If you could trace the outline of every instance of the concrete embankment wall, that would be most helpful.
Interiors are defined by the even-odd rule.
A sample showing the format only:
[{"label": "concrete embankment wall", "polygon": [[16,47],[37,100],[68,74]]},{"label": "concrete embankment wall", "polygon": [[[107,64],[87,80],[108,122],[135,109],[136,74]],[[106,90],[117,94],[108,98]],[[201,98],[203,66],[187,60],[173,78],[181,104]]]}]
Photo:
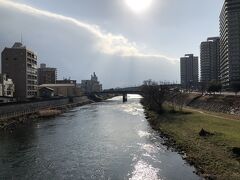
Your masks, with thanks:
[{"label": "concrete embankment wall", "polygon": [[67,105],[70,103],[84,103],[89,100],[86,98],[88,97],[74,97],[72,98],[65,98],[49,100],[35,102],[31,102],[18,104],[10,104],[2,106],[0,106],[0,120],[5,119],[21,116],[29,114],[35,113],[42,109],[52,108],[56,108]]},{"label": "concrete embankment wall", "polygon": [[220,112],[224,113],[240,115],[240,97],[238,96],[233,96],[215,95],[206,95],[208,96],[203,96],[190,103],[189,106],[196,108],[200,108],[206,110],[216,112]]},{"label": "concrete embankment wall", "polygon": [[[176,102],[182,101],[184,105],[209,111],[226,113],[240,115],[240,96],[235,96],[215,95],[208,95],[202,96],[198,94],[183,94],[185,95],[181,95],[181,97],[177,96],[176,97],[175,96]],[[182,100],[178,100],[181,99],[182,97]]]}]

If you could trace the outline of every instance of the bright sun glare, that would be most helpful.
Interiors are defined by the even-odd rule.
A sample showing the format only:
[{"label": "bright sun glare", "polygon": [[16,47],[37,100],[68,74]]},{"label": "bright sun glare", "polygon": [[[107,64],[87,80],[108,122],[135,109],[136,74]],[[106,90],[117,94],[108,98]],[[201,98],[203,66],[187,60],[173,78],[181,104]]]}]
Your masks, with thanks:
[{"label": "bright sun glare", "polygon": [[146,10],[151,6],[152,2],[152,0],[125,0],[126,4],[128,5],[131,10],[137,13],[138,13],[142,12]]}]

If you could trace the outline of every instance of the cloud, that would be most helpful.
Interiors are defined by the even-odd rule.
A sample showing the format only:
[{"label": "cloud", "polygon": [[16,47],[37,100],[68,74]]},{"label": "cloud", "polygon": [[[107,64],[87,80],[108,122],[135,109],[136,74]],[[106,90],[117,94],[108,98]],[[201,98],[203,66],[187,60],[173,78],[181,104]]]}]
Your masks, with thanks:
[{"label": "cloud", "polygon": [[125,57],[151,58],[156,59],[163,59],[168,60],[173,63],[177,61],[175,58],[169,57],[161,54],[155,53],[146,53],[141,50],[140,49],[135,42],[132,42],[122,35],[117,35],[103,31],[99,26],[80,21],[74,18],[58,14],[43,10],[35,8],[25,4],[22,4],[7,0],[0,0],[0,6],[6,6],[4,7],[15,9],[24,13],[37,16],[43,16],[54,19],[62,21],[69,24],[72,24],[83,29],[84,29],[93,35],[94,35],[97,40],[96,42],[96,46],[98,50],[102,53],[110,55],[115,55]]}]

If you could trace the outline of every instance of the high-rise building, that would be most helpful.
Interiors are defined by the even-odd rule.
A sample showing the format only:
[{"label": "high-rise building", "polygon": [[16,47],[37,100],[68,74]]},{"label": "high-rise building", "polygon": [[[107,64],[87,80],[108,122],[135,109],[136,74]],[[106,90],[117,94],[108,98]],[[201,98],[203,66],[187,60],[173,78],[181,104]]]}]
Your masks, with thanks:
[{"label": "high-rise building", "polygon": [[220,47],[219,42],[220,44],[220,38],[218,37],[210,37],[212,38],[208,38],[207,41],[202,42],[201,45],[200,49],[201,49],[200,55],[201,69],[201,82],[206,83],[208,83],[212,81],[219,81],[220,63]]},{"label": "high-rise building", "polygon": [[181,84],[183,88],[188,89],[196,89],[198,86],[198,80],[199,76],[198,69],[198,57],[197,57],[192,54],[186,54],[184,58],[183,56],[180,60],[180,64],[181,78]]},{"label": "high-rise building", "polygon": [[223,88],[227,89],[231,89],[233,84],[238,83],[240,83],[240,0],[225,0],[220,16],[220,77]]},{"label": "high-rise building", "polygon": [[39,85],[44,84],[54,84],[56,83],[57,75],[57,70],[56,68],[46,67],[46,64],[40,64],[40,68],[38,68],[38,83]]},{"label": "high-rise building", "polygon": [[13,81],[15,85],[15,96],[18,101],[23,101],[28,99],[29,98],[33,98],[37,96],[37,58],[36,54],[32,51],[31,51],[24,46],[23,47],[22,43],[17,42],[10,48],[5,48],[2,53],[2,73],[7,75],[7,77],[11,78]]}]

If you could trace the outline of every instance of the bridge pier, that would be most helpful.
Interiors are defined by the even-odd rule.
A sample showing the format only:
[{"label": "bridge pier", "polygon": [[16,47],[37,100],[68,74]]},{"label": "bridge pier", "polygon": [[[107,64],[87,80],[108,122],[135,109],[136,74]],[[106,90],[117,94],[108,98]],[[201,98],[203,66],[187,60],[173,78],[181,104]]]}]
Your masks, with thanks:
[{"label": "bridge pier", "polygon": [[127,94],[125,92],[123,95],[123,102],[127,102]]}]

